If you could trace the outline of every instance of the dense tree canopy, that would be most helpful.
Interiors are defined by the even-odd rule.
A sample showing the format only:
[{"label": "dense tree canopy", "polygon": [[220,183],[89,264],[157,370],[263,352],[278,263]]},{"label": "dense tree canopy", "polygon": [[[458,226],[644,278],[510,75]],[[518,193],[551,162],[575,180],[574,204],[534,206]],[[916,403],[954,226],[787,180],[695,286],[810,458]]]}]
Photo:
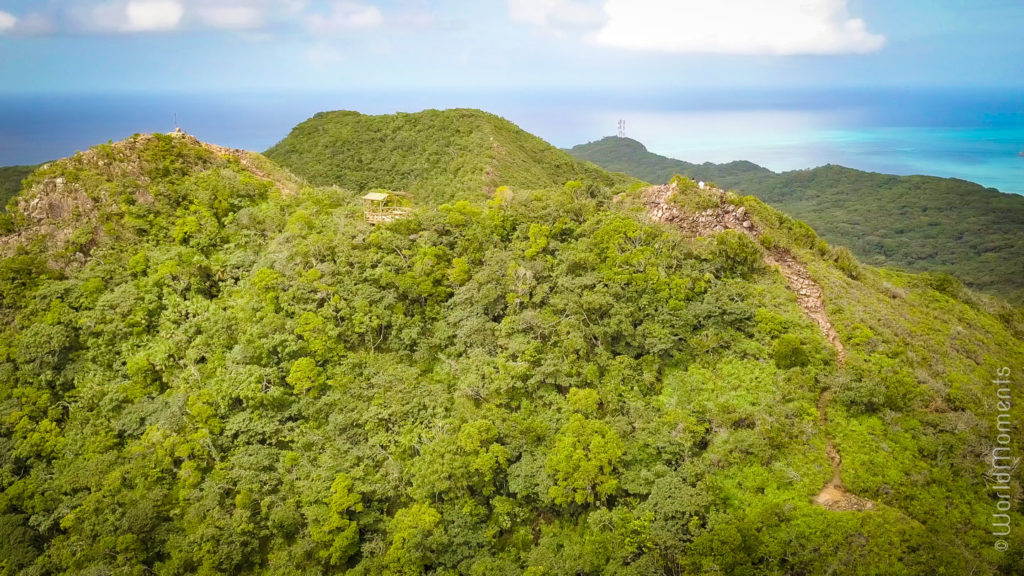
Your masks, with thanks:
[{"label": "dense tree canopy", "polygon": [[[995,552],[988,530],[994,503],[985,475],[994,428],[990,379],[1002,366],[1024,371],[1019,319],[974,299],[957,284],[862,266],[852,279],[812,231],[752,198],[732,197],[806,263],[828,296],[829,311],[849,351],[845,368],[774,268],[750,265],[747,255],[759,245],[729,235],[696,240],[645,220],[626,187],[609,177],[535,189],[511,185],[478,200],[418,202],[414,217],[375,227],[363,221],[357,189],[291,186],[188,141],[141,137],[56,163],[29,179],[28,198],[65,194],[89,210],[69,211],[56,229],[26,213],[17,216],[0,261],[0,562],[2,574],[414,574],[533,575],[623,574],[1012,574],[1024,571],[1024,531],[1013,532],[1010,553]],[[832,472],[824,447],[826,431],[837,440],[849,489],[879,504],[873,512],[833,512],[811,503]],[[826,429],[815,408],[822,390],[835,392]]]}]

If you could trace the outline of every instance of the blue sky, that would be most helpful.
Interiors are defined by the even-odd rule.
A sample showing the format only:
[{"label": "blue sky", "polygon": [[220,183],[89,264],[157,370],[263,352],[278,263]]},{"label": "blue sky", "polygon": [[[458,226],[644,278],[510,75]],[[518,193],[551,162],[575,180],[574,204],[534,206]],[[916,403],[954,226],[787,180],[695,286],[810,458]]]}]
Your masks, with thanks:
[{"label": "blue sky", "polygon": [[763,88],[936,86],[953,87],[1024,87],[1024,2],[1017,0],[480,0],[470,2],[391,0],[0,0],[0,93],[56,93],[142,91],[203,93],[238,92],[422,91],[427,90],[471,91],[705,90],[739,87]]}]

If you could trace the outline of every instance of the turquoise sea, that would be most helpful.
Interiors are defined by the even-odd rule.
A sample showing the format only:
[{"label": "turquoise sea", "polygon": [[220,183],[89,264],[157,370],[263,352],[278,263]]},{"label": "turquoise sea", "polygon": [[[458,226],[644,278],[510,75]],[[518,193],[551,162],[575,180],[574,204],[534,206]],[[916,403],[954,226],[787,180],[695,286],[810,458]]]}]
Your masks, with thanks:
[{"label": "turquoise sea", "polygon": [[120,139],[137,132],[172,131],[176,117],[185,130],[216,144],[262,151],[284,137],[292,126],[320,110],[352,109],[368,113],[412,112],[426,108],[480,107],[505,117],[558,146],[567,147],[613,134],[620,119],[627,120],[627,135],[645,143],[651,151],[692,162],[749,160],[777,171],[808,168],[831,163],[864,170],[897,174],[923,174],[966,179],[1010,193],[1024,194],[1024,110],[1024,94],[1021,90],[975,89],[756,91],[752,90],[676,93],[640,88],[629,91],[489,93],[432,92],[428,93],[262,94],[80,94],[0,96],[0,165],[31,164],[66,156],[97,143]]},{"label": "turquoise sea", "polygon": [[[836,164],[869,171],[903,175],[918,174],[957,178],[971,181],[1009,193],[1024,194],[1024,123],[1018,121],[975,126],[852,126],[834,125],[809,113],[768,111],[725,113],[698,118],[685,114],[664,121],[659,129],[649,129],[649,134],[633,136],[645,143],[651,151],[693,162],[725,162],[738,159],[749,160],[777,171],[795,170],[827,164]],[[674,120],[691,128],[694,139],[677,139],[678,131],[665,131],[663,127]]]},{"label": "turquoise sea", "polygon": [[[918,174],[965,179],[1009,193],[1024,194],[1024,92],[992,90],[931,90],[912,91],[854,91],[786,93],[739,93],[720,98],[683,96],[668,105],[635,107],[617,113],[627,120],[627,135],[645,143],[652,152],[692,162],[748,160],[777,171],[796,170],[833,163],[863,170],[903,175]],[[611,113],[599,119],[604,125],[614,125]]]}]

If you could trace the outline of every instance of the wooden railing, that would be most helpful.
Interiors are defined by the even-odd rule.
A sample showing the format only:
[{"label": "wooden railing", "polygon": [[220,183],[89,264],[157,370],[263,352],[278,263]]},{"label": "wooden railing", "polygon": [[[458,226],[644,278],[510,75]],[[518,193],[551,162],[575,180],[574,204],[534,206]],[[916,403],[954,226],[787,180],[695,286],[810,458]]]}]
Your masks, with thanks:
[{"label": "wooden railing", "polygon": [[366,220],[372,224],[385,223],[389,223],[401,219],[410,217],[412,214],[412,209],[405,207],[377,207],[373,209],[364,211]]}]

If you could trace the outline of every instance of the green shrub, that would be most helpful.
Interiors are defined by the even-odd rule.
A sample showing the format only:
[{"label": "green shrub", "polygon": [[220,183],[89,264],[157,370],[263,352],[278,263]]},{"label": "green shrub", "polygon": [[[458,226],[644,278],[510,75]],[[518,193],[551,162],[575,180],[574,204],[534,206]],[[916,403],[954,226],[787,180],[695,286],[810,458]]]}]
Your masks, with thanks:
[{"label": "green shrub", "polygon": [[798,338],[792,335],[784,335],[774,343],[772,354],[775,365],[780,369],[786,370],[793,368],[806,367],[810,362],[810,358],[808,353]]},{"label": "green shrub", "polygon": [[0,212],[0,236],[9,234],[15,231],[15,226],[13,218],[5,212]]},{"label": "green shrub", "polygon": [[855,357],[851,359],[852,377],[840,391],[840,399],[854,413],[871,413],[883,410],[903,411],[913,406],[926,392],[913,373],[906,365],[907,359],[901,355],[895,358],[876,353],[865,357]]},{"label": "green shrub", "polygon": [[841,247],[836,250],[835,255],[833,259],[839,269],[848,277],[852,279],[857,279],[860,275],[860,268],[858,263],[850,251],[846,247]]},{"label": "green shrub", "polygon": [[696,182],[691,179],[677,175],[672,181],[677,190],[669,200],[690,213],[697,213],[716,208],[720,206],[721,202],[720,198],[709,190],[701,190]]},{"label": "green shrub", "polygon": [[286,380],[293,388],[296,394],[303,394],[311,390],[315,390],[323,385],[325,380],[323,372],[317,365],[314,359],[307,357],[303,357],[296,361],[292,366]]},{"label": "green shrub", "polygon": [[943,272],[931,272],[920,275],[927,286],[954,299],[963,299],[966,290],[962,282],[950,274]]},{"label": "green shrub", "polygon": [[619,486],[618,468],[625,451],[624,444],[614,430],[601,420],[588,419],[578,414],[573,414],[559,432],[546,461],[546,469],[555,481],[548,494],[552,501],[559,505],[582,505],[600,503],[617,491]]},{"label": "green shrub", "polygon": [[580,413],[586,416],[592,416],[596,414],[599,408],[600,400],[598,393],[594,390],[590,389],[583,389],[572,387],[568,393],[567,398],[569,405],[572,410]]},{"label": "green shrub", "polygon": [[781,245],[778,235],[772,231],[765,231],[758,237],[759,244],[767,250],[773,250]]},{"label": "green shrub", "polygon": [[790,219],[789,222],[789,231],[797,245],[807,248],[813,247],[819,239],[817,233],[807,224],[799,220]]},{"label": "green shrub", "polygon": [[763,268],[764,254],[762,247],[744,233],[732,230],[727,230],[713,236],[711,240],[711,252],[717,265],[724,274],[739,276],[746,276]]}]

